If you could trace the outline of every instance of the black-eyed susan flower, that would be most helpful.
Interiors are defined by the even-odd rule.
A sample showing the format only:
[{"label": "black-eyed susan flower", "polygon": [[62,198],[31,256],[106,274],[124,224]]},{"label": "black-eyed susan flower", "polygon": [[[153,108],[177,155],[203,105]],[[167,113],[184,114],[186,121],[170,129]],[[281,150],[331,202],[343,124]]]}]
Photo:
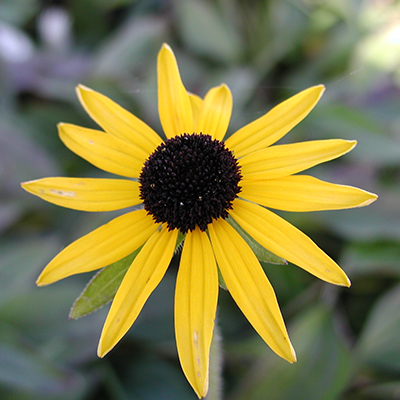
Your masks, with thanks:
[{"label": "black-eyed susan flower", "polygon": [[78,97],[86,111],[104,131],[89,129],[69,124],[59,124],[60,138],[69,149],[101,169],[129,179],[47,178],[24,183],[23,188],[45,200],[61,206],[84,211],[112,211],[140,205],[139,209],[125,213],[69,245],[48,264],[38,279],[37,284],[43,286],[72,275],[102,268],[123,258],[141,248],[125,275],[112,303],[99,341],[98,354],[102,357],[112,349],[131,327],[149,296],[163,278],[176,248],[179,232],[185,236],[177,278],[175,297],[175,329],[178,354],[185,375],[199,397],[205,396],[208,388],[209,355],[215,319],[219,286],[218,268],[232,297],[257,332],[278,355],[292,363],[296,359],[273,289],[253,251],[227,218],[228,216],[259,244],[273,253],[295,264],[321,279],[337,285],[350,286],[350,281],[340,267],[303,233],[274,213],[269,208],[288,211],[307,211],[340,209],[365,206],[377,199],[375,195],[356,188],[324,182],[310,176],[296,174],[318,164],[338,157],[350,151],[357,143],[344,140],[326,140],[271,146],[303,119],[317,103],[325,89],[322,85],[309,88],[285,101],[260,118],[242,128],[224,141],[232,110],[232,96],[227,85],[212,88],[203,99],[187,92],[181,80],[174,54],[168,45],[163,45],[158,56],[158,110],[166,141],[142,121],[104,96],[83,86],[77,88]]}]

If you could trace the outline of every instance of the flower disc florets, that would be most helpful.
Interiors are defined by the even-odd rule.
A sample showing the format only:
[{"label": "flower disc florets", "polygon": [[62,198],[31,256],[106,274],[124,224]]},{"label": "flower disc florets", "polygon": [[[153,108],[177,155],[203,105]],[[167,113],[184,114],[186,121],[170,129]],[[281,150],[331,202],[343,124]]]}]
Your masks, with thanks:
[{"label": "flower disc florets", "polygon": [[200,134],[184,134],[171,138],[159,146],[146,160],[139,179],[140,185],[140,195],[146,211],[151,214],[157,223],[166,223],[169,229],[178,229],[183,233],[194,230],[197,225],[204,232],[213,219],[226,218],[232,203],[241,189],[238,184],[241,179],[240,168],[232,152],[225,148],[224,142],[213,140],[211,136]]}]

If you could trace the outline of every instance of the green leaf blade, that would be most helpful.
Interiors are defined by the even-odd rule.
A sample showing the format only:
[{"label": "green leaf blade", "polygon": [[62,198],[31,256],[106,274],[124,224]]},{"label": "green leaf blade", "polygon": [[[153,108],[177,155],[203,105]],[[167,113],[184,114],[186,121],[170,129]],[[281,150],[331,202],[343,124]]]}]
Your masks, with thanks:
[{"label": "green leaf blade", "polygon": [[284,259],[277,256],[262,246],[257,242],[246,232],[245,232],[233,218],[229,217],[227,220],[235,229],[241,236],[249,246],[259,260],[271,264],[286,265],[289,263]]},{"label": "green leaf blade", "polygon": [[[91,313],[101,308],[113,299],[128,269],[140,251],[142,247],[140,247],[132,253],[124,258],[114,263],[107,266],[96,273],[76,300],[70,311],[69,318],[72,319],[78,319]],[[183,234],[179,233],[175,251],[178,252],[181,245],[186,237]]]},{"label": "green leaf blade", "polygon": [[139,252],[141,248],[139,248],[128,256],[104,268],[94,275],[73,305],[68,318],[77,319],[87,315],[100,308],[106,304],[114,298],[116,292],[119,287],[126,272]]}]

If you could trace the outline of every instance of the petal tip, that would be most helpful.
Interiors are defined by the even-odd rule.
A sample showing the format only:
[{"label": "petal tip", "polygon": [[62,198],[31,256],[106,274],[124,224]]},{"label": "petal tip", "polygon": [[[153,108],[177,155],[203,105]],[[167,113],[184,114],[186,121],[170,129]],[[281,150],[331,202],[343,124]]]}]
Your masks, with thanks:
[{"label": "petal tip", "polygon": [[378,199],[378,195],[374,194],[375,193],[365,192],[367,193],[369,197],[362,203],[357,206],[360,207],[364,207],[369,205],[374,202]]},{"label": "petal tip", "polygon": [[163,42],[162,47],[161,45],[161,49],[165,48],[171,50],[171,49],[170,45],[166,42]]},{"label": "petal tip", "polygon": [[88,93],[96,93],[94,90],[82,84],[79,84],[76,88],[76,94],[81,104],[85,110],[90,116],[90,114],[87,108],[85,98],[84,100],[84,95]]},{"label": "petal tip", "polygon": [[286,337],[285,335],[285,340],[289,341],[288,342],[289,352],[285,352],[287,353],[284,355],[284,359],[290,363],[292,364],[296,362],[297,362],[297,358],[295,350],[287,335]]},{"label": "petal tip", "polygon": [[78,92],[83,91],[94,91],[88,87],[87,86],[82,84],[78,84],[76,87],[76,91]]},{"label": "petal tip", "polygon": [[347,288],[351,286],[351,282],[349,278],[348,279],[347,275],[344,275],[344,278],[342,282],[338,282],[337,285],[340,286],[347,287]]},{"label": "petal tip", "polygon": [[223,82],[220,86],[220,88],[226,92],[227,92],[228,96],[230,96],[232,99],[232,93],[228,85],[224,83]]},{"label": "petal tip", "polygon": [[63,141],[62,137],[66,132],[66,130],[69,124],[67,123],[58,123],[57,126],[58,134],[61,140]]},{"label": "petal tip", "polygon": [[208,392],[208,380],[202,385],[199,383],[192,386],[193,389],[195,393],[199,399],[205,398]]},{"label": "petal tip", "polygon": [[[336,271],[336,275],[333,279],[330,275],[331,275],[331,271],[326,269],[327,275],[324,276],[326,277],[319,278],[324,280],[329,283],[344,287],[349,287],[351,286],[351,282],[350,280],[343,270],[339,267],[339,270]],[[330,279],[325,279],[328,278]]]},{"label": "petal tip", "polygon": [[57,124],[58,135],[61,136],[65,130],[68,124],[66,123],[61,122]]},{"label": "petal tip", "polygon": [[20,184],[22,188],[23,189],[27,192],[31,194],[35,194],[31,189],[32,184],[33,184],[38,181],[36,180],[33,180],[29,181],[23,182]]},{"label": "petal tip", "polygon": [[36,281],[37,282],[35,282],[38,287],[43,287],[48,285],[52,282],[47,282],[43,281],[42,275],[40,275]]},{"label": "petal tip", "polygon": [[313,89],[316,90],[318,94],[317,98],[317,102],[318,102],[324,93],[326,89],[326,87],[322,84],[314,86],[311,88],[309,89]]},{"label": "petal tip", "polygon": [[229,86],[227,84],[223,83],[221,83],[219,87],[224,89],[230,91]]},{"label": "petal tip", "polygon": [[351,151],[355,148],[358,142],[356,141],[358,140],[348,140],[340,139],[345,146],[347,146],[347,149],[341,154],[343,155],[350,152]]},{"label": "petal tip", "polygon": [[101,345],[101,341],[98,346],[97,353],[98,357],[100,358],[104,358],[104,357],[108,352],[109,351],[104,351]]},{"label": "petal tip", "polygon": [[110,352],[113,347],[112,345],[110,348],[110,345],[106,345],[105,341],[106,337],[105,332],[105,327],[103,327],[103,330],[100,337],[97,349],[97,354],[99,358],[103,358]]},{"label": "petal tip", "polygon": [[[89,88],[81,84],[80,83],[77,87],[76,85],[75,91],[79,101],[84,108],[85,108],[85,103],[83,97],[85,91],[89,91]],[[59,124],[58,125],[59,127]]]},{"label": "petal tip", "polygon": [[358,142],[356,141],[358,140],[349,140],[348,142],[352,144],[352,149],[356,146]]},{"label": "petal tip", "polygon": [[159,52],[159,56],[162,52],[168,51],[167,52],[173,55],[174,54],[172,49],[168,43],[164,42],[161,47]]},{"label": "petal tip", "polygon": [[98,345],[97,352],[97,354],[99,358],[103,358],[115,347],[116,343],[110,342],[110,339],[105,332],[105,327],[104,325],[100,338]]},{"label": "petal tip", "polygon": [[296,362],[297,362],[297,358],[294,348],[291,346],[292,353],[291,354],[292,357],[287,361],[290,361],[288,362],[292,364]]}]

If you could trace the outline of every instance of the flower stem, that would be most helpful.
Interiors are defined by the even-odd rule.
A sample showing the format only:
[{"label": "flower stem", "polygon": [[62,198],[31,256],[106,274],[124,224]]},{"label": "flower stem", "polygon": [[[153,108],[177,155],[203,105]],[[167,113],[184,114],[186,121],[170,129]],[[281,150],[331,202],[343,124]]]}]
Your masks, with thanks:
[{"label": "flower stem", "polygon": [[215,324],[214,330],[213,337],[210,350],[209,383],[209,388],[207,396],[206,395],[205,400],[222,400],[222,392],[223,384],[222,373],[223,361],[222,346],[222,342],[220,330],[216,319]]}]

